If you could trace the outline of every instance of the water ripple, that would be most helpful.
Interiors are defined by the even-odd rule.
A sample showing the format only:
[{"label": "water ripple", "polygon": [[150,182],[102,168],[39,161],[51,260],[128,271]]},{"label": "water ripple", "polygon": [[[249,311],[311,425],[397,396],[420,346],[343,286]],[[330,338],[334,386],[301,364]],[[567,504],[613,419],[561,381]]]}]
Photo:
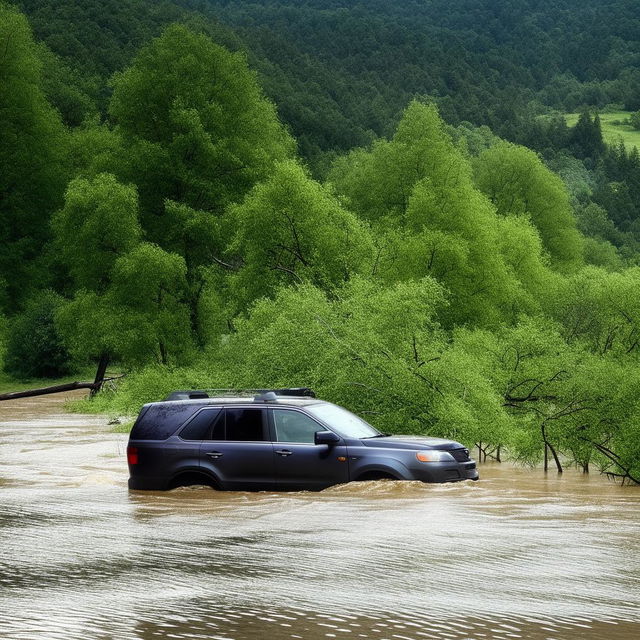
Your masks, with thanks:
[{"label": "water ripple", "polygon": [[640,637],[640,491],[632,487],[621,488],[599,477],[567,472],[562,478],[507,466],[483,466],[481,482],[443,485],[381,481],[338,486],[319,493],[220,493],[204,488],[181,489],[166,493],[129,493],[126,488],[125,438],[109,432],[103,422],[53,416],[43,421],[28,417],[2,418],[7,426],[0,434],[0,638],[14,640],[147,639],[164,638],[275,639],[376,638],[380,640],[452,639],[619,640]]}]

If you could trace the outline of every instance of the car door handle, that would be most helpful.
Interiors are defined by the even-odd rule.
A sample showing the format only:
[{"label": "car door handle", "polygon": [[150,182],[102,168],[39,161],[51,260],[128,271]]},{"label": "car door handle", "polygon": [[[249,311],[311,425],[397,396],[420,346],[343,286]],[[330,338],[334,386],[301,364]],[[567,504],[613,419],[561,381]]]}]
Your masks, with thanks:
[{"label": "car door handle", "polygon": [[275,453],[281,456],[285,457],[291,455],[293,452],[290,450],[282,449],[284,450],[276,450]]},{"label": "car door handle", "polygon": [[214,451],[210,452],[206,452],[206,455],[210,457],[210,458],[217,459],[221,457],[222,457],[223,453],[217,451]]}]

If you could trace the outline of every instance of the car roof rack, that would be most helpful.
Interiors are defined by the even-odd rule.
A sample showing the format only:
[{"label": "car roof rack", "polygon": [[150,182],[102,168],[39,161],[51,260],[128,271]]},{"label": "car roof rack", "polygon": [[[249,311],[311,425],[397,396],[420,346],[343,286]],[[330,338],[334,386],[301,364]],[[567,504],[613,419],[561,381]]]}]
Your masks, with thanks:
[{"label": "car roof rack", "polygon": [[165,401],[173,401],[195,399],[205,399],[215,397],[229,397],[253,395],[255,400],[266,401],[276,399],[266,394],[274,394],[274,396],[302,397],[315,398],[316,394],[313,390],[307,387],[299,387],[297,388],[261,389],[217,389],[195,390],[179,390],[171,392],[165,399]]}]

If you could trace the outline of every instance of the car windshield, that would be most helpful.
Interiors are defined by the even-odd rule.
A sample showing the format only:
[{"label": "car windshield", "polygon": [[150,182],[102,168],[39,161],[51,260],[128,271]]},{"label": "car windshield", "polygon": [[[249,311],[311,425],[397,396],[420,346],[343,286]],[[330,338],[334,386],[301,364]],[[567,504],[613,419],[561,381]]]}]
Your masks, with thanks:
[{"label": "car windshield", "polygon": [[352,438],[364,438],[377,437],[383,435],[366,422],[352,413],[336,405],[330,404],[319,404],[306,407],[308,411],[324,422],[343,437]]}]

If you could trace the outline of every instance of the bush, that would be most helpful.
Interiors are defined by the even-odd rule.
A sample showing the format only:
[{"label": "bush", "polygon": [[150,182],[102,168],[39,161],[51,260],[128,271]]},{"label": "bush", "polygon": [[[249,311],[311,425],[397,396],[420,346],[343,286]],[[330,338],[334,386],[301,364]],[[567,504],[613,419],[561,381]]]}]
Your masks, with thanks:
[{"label": "bush", "polygon": [[4,369],[7,373],[20,379],[39,378],[53,378],[71,373],[70,358],[54,325],[54,314],[63,302],[62,298],[52,291],[44,291],[39,293],[26,304],[24,311],[10,322],[5,347]]},{"label": "bush", "polygon": [[135,416],[144,403],[163,400],[172,391],[184,389],[205,389],[230,385],[222,373],[219,378],[209,372],[199,369],[197,364],[192,367],[173,368],[162,365],[152,365],[127,373],[126,377],[119,381],[115,389],[107,387],[94,397],[84,399],[74,404],[74,410],[82,412],[95,413],[106,413],[116,416]]}]

